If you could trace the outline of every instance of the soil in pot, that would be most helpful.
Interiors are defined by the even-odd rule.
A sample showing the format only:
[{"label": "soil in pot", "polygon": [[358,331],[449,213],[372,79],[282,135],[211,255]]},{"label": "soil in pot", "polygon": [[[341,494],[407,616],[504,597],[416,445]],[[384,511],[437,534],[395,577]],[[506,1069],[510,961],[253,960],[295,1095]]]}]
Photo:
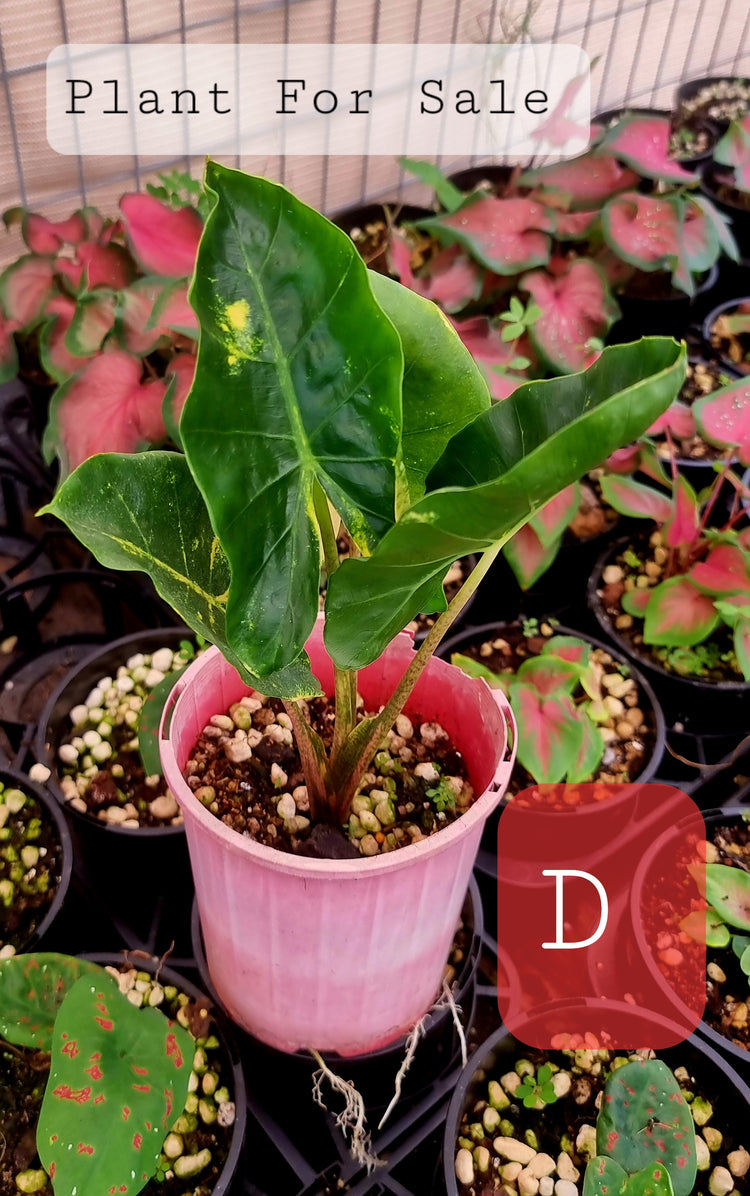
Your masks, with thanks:
[{"label": "soil in pot", "polygon": [[[517,1050],[499,1055],[497,1063],[478,1080],[473,1104],[461,1120],[453,1160],[458,1190],[464,1196],[487,1196],[501,1192],[506,1196],[533,1190],[543,1196],[574,1196],[581,1191],[586,1164],[596,1153],[596,1123],[605,1081],[612,1068],[630,1060],[655,1057],[654,1051],[619,1052],[601,1047],[595,1037],[586,1043],[580,1036],[560,1035],[560,1050],[542,1051],[517,1044]],[[747,1153],[732,1131],[736,1120],[723,1093],[703,1085],[690,1064],[694,1049],[687,1044],[668,1052],[668,1062],[691,1109],[695,1120],[699,1166],[693,1196],[718,1191],[718,1183],[727,1176],[740,1194],[747,1189]]]},{"label": "soil in pot", "polygon": [[[677,399],[681,403],[691,407],[693,403],[734,381],[733,377],[725,373],[717,362],[698,358],[693,358],[688,360],[686,376]],[[677,456],[678,465],[687,462],[710,463],[723,457],[725,451],[705,441],[696,430],[691,435],[678,437],[672,433],[672,439]],[[655,442],[658,455],[665,461],[671,460],[671,451],[664,432],[651,437]]]},{"label": "soil in pot", "polygon": [[[138,1007],[160,1008],[165,1015],[178,1021],[194,1037],[196,1048],[186,1106],[165,1138],[157,1172],[141,1190],[147,1196],[209,1196],[218,1185],[232,1145],[236,1112],[232,1062],[218,1035],[210,1011],[210,1001],[195,991],[181,991],[173,974],[159,982],[151,972],[138,970],[131,962],[106,967],[116,978],[122,992]],[[18,1196],[19,1191],[52,1192],[51,1184],[44,1177],[36,1149],[36,1127],[49,1071],[50,1057],[46,1052],[8,1046],[0,1040],[0,1091],[7,1092],[8,1105],[2,1120],[4,1150],[0,1156],[0,1196]],[[36,1173],[37,1187],[29,1187],[28,1173]]]},{"label": "soil in pot", "polygon": [[[584,711],[597,707],[596,719],[591,719],[592,725],[603,741],[603,752],[600,763],[590,779],[605,782],[626,782],[636,779],[646,766],[653,752],[657,737],[656,721],[650,699],[641,692],[628,666],[601,646],[590,647],[589,659],[593,675],[599,688],[599,696],[595,704],[579,680],[569,697],[582,716],[589,717]],[[525,660],[546,656],[546,646],[558,632],[552,622],[530,619],[520,623],[499,625],[491,636],[472,640],[469,635],[458,648],[458,652],[499,677],[513,677]],[[507,791],[509,799],[537,784],[536,780],[517,759]],[[609,796],[608,787],[602,786],[601,797]],[[576,790],[570,786],[568,796],[575,797]],[[552,809],[547,797],[543,808]],[[533,797],[524,799],[533,807]],[[457,663],[456,655],[451,655],[452,662]]]},{"label": "soil in pot", "polygon": [[58,832],[48,812],[30,791],[25,791],[0,777],[0,959],[6,958],[27,947],[34,937],[52,904],[62,877],[62,846]]},{"label": "soil in pot", "polygon": [[385,204],[372,204],[360,209],[346,211],[332,217],[332,222],[349,234],[358,252],[368,267],[382,273],[390,274],[387,249],[392,227],[398,226],[411,248],[411,268],[416,271],[431,256],[435,248],[434,240],[429,235],[414,228],[409,222],[435,215],[432,210],[411,205]]},{"label": "soil in pot", "polygon": [[82,703],[77,704],[69,711],[71,730],[57,749],[60,788],[73,809],[112,824],[131,829],[181,824],[182,820],[178,807],[158,769],[158,752],[153,753],[156,771],[149,773],[140,752],[139,726],[144,713],[151,714],[150,705],[159,706],[159,697],[169,685],[168,678],[182,670],[195,654],[194,644],[186,640],[175,650],[166,646],[150,652],[132,654],[113,676],[102,676]]},{"label": "soil in pot", "polygon": [[743,117],[750,109],[750,79],[738,77],[714,77],[692,81],[679,88],[675,120],[682,123],[687,119],[704,118],[719,122],[720,126],[726,126],[733,120]]},{"label": "soil in pot", "polygon": [[661,531],[655,530],[650,537],[634,541],[617,552],[603,570],[596,591],[601,613],[608,619],[634,656],[679,678],[693,678],[706,682],[743,682],[743,674],[735,653],[731,629],[722,623],[703,643],[691,646],[669,646],[645,644],[643,637],[643,620],[624,611],[621,604],[624,594],[635,589],[649,589],[667,578],[668,554]]},{"label": "soil in pot", "polygon": [[711,346],[721,358],[730,363],[735,370],[742,374],[750,374],[750,300],[743,300],[734,306],[728,305],[716,317],[710,325],[709,334]]},{"label": "soil in pot", "polygon": [[[392,851],[430,836],[457,819],[473,802],[475,795],[461,754],[438,723],[416,721],[402,713],[363,779],[344,830],[311,822],[309,798],[290,718],[280,701],[257,693],[242,698],[226,712],[212,716],[191,754],[185,769],[187,783],[204,806],[232,829],[270,847],[297,854],[338,858],[371,856]],[[300,703],[328,750],[333,740],[334,704],[326,697]],[[360,706],[357,718],[366,717]]]}]

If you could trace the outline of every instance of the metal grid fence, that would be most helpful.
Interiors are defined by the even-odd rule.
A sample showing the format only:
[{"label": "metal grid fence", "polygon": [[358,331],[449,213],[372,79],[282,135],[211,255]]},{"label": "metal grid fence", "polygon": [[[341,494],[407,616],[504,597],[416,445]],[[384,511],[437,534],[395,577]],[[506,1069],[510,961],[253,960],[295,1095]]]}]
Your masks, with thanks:
[{"label": "metal grid fence", "polygon": [[[175,166],[199,174],[202,162],[182,159],[70,158],[58,155],[47,145],[45,129],[45,59],[55,45],[66,42],[246,43],[281,42],[335,42],[566,41],[582,46],[594,60],[592,105],[595,111],[631,103],[670,107],[676,85],[683,80],[711,74],[750,74],[750,8],[746,0],[452,0],[343,0],[65,0],[1,0],[0,25],[0,208],[20,203],[60,218],[85,201],[112,212],[121,193],[139,187],[160,170]],[[362,156],[341,158],[241,158],[233,163],[283,182],[326,213],[369,198],[403,195],[404,188],[419,203],[420,186],[407,182],[394,159]],[[14,235],[0,241],[0,262],[17,255]],[[443,166],[472,165],[468,158]]]}]

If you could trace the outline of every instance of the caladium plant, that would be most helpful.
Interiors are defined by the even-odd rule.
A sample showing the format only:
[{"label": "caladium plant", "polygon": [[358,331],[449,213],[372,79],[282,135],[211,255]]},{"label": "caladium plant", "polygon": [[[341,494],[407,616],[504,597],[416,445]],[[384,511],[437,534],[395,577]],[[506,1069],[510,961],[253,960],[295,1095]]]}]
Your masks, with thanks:
[{"label": "caladium plant", "polygon": [[720,863],[711,863],[697,871],[690,868],[700,893],[699,908],[680,921],[680,929],[696,941],[709,947],[718,949],[730,946],[738,959],[742,971],[750,978],[750,876],[742,868]]},{"label": "caladium plant", "polygon": [[714,161],[732,169],[732,183],[736,189],[745,192],[750,192],[750,115],[731,123],[727,131],[714,149]]},{"label": "caladium plant", "polygon": [[[493,406],[483,376],[438,307],[389,278],[368,271],[347,236],[280,186],[210,162],[204,183],[212,204],[201,239],[191,297],[201,330],[195,379],[179,422],[184,455],[164,451],[91,457],[67,478],[47,510],[61,517],[102,562],[114,567],[145,570],[186,622],[218,646],[250,685],[285,702],[301,753],[313,818],[343,824],[364,771],[407,700],[425,664],[509,537],[581,474],[644,431],[673,400],[684,376],[684,351],[672,341],[656,339],[608,349],[586,372],[528,384]],[[381,714],[356,722],[357,670],[378,658],[394,636],[420,611],[440,613]],[[327,574],[325,643],[335,666],[336,723],[330,751],[309,724],[299,700],[321,692],[303,648],[317,617],[321,549]],[[441,580],[457,557],[480,552],[479,564],[447,608]],[[339,562],[329,504],[334,508],[362,556]]]},{"label": "caladium plant", "polygon": [[96,964],[57,954],[43,953],[17,956],[0,962],[0,1039],[14,1046],[30,1048],[50,1067],[35,1137],[40,1159],[55,1191],[93,1196],[113,1191],[135,1196],[156,1172],[165,1138],[186,1101],[195,1045],[188,1031],[156,1008],[139,1008],[127,998],[110,972]]},{"label": "caladium plant", "polygon": [[48,460],[60,459],[63,475],[95,451],[130,451],[166,440],[169,429],[165,405],[169,391],[169,418],[174,424],[189,386],[194,365],[197,324],[186,294],[203,222],[196,208],[176,194],[177,177],[167,176],[168,186],[154,187],[165,199],[151,193],[124,195],[118,220],[105,220],[94,208],[84,208],[57,224],[19,208],[5,213],[6,225],[18,224],[29,252],[10,265],[0,277],[0,378],[14,377],[19,368],[16,340],[36,346],[43,372],[55,387],[43,446]]}]

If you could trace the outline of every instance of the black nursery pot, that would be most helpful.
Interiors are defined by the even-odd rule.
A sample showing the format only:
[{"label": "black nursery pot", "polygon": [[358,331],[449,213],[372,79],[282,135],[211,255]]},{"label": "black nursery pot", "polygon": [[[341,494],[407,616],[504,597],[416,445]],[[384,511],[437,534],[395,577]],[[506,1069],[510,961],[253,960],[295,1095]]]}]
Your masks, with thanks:
[{"label": "black nursery pot", "polygon": [[731,187],[732,171],[730,167],[710,162],[705,165],[700,189],[731,223],[731,230],[738,247],[745,269],[750,258],[750,207],[734,201],[731,195],[719,196],[719,187]]},{"label": "black nursery pot", "polygon": [[158,976],[160,983],[173,985],[196,1001],[201,1001],[204,1007],[208,1005],[220,1045],[229,1065],[235,1113],[231,1139],[227,1156],[218,1179],[210,1190],[210,1196],[226,1196],[234,1189],[234,1182],[240,1170],[247,1122],[247,1091],[237,1043],[230,1023],[214,1002],[207,1001],[206,994],[177,972],[162,965],[162,959],[140,955],[131,960],[126,953],[119,955],[108,953],[87,953],[82,954],[82,958],[101,965],[118,967],[123,961],[123,957],[137,969]]},{"label": "black nursery pot", "polygon": [[106,914],[130,949],[167,950],[174,939],[177,956],[189,954],[189,910],[193,888],[184,828],[181,824],[134,829],[106,823],[71,807],[62,793],[57,772],[58,748],[70,733],[70,710],[83,701],[102,676],[113,674],[132,654],[165,646],[175,648],[191,632],[182,628],[162,628],[129,635],[91,652],[64,677],[49,698],[39,721],[33,747],[35,758],[52,770],[48,784],[69,822],[75,853],[75,882],[85,899],[94,902],[97,910]]},{"label": "black nursery pot", "polygon": [[712,292],[719,279],[718,265],[714,264],[696,288],[693,298],[676,290],[667,296],[642,297],[619,293],[616,297],[622,313],[621,318],[614,324],[607,337],[607,344],[627,343],[645,336],[671,336],[678,340],[682,339],[691,323],[701,318],[711,300]]},{"label": "black nursery pot", "polygon": [[514,172],[514,168],[509,166],[488,164],[483,166],[474,166],[455,172],[448,176],[448,180],[461,191],[469,193],[483,185],[489,184],[493,193],[502,192],[509,182]]},{"label": "black nursery pot", "polygon": [[746,304],[750,310],[750,296],[745,295],[731,298],[714,307],[705,317],[701,330],[707,353],[720,363],[721,367],[730,377],[747,379],[750,385],[750,373],[744,374],[738,368],[729,358],[719,355],[718,351],[712,346],[711,335],[714,323],[721,315],[731,312],[741,304]]},{"label": "black nursery pot", "polygon": [[[675,1047],[657,1051],[657,1055],[672,1069],[683,1064],[712,1101],[718,1098],[721,1102],[720,1121],[737,1145],[744,1143],[750,1106],[750,1090],[744,1081],[711,1046],[695,1033]],[[497,1070],[508,1070],[513,1058],[526,1053],[525,1042],[515,1039],[502,1024],[472,1055],[457,1084],[447,1114],[444,1133],[442,1178],[447,1196],[460,1196],[455,1173],[455,1156],[460,1123],[464,1112],[472,1108],[483,1092],[485,1099],[487,1078]],[[663,1020],[647,1011],[608,1001],[608,1007],[630,1015],[634,1039],[633,1048],[647,1046],[654,1028],[665,1024]],[[561,1029],[565,1026],[564,1013],[571,1006],[548,1006],[531,1015],[525,1025],[532,1028],[535,1021],[544,1017],[546,1026],[559,1008]],[[577,1002],[585,1005],[595,1011],[599,1002]]]},{"label": "black nursery pot", "polygon": [[[575,636],[586,641],[593,647],[602,649],[629,666],[630,672],[644,698],[644,710],[649,707],[654,728],[654,742],[652,754],[645,766],[632,783],[622,783],[622,795],[595,806],[581,807],[575,814],[578,831],[576,838],[582,858],[623,832],[636,813],[635,792],[638,786],[652,779],[657,771],[664,753],[666,740],[666,727],[662,710],[650,684],[638,670],[632,667],[626,657],[607,644],[577,630],[561,625],[555,625],[555,634]],[[449,662],[452,653],[459,652],[469,644],[478,644],[497,636],[502,636],[508,624],[492,623],[479,627],[472,627],[446,641],[438,649],[437,655]],[[488,819],[484,828],[481,843],[483,850],[495,856],[497,852],[498,824],[508,799],[503,799]],[[556,835],[554,829],[555,813],[537,815],[535,824],[539,836],[550,835],[549,850],[554,850]]]},{"label": "black nursery pot", "polygon": [[59,879],[53,898],[42,918],[31,932],[18,944],[17,951],[57,950],[65,947],[64,915],[63,910],[70,887],[73,863],[73,847],[70,833],[65,819],[54,797],[42,786],[32,781],[26,774],[0,763],[0,780],[8,787],[20,789],[34,798],[41,808],[49,829],[56,840],[59,854]]},{"label": "black nursery pot", "polygon": [[[319,1066],[309,1051],[287,1054],[266,1045],[245,1032],[237,1030],[244,1065],[250,1074],[262,1074],[264,1078],[264,1101],[284,1114],[284,1121],[295,1123],[289,1115],[291,1101],[299,1105],[300,1118],[295,1124],[303,1125],[310,1119],[312,1076]],[[460,1059],[461,1045],[451,1011],[447,1006],[429,1014],[410,1067],[403,1080],[401,1094],[393,1116],[398,1117],[424,1094],[432,1084],[456,1065]],[[407,1035],[393,1043],[365,1055],[344,1057],[334,1052],[321,1052],[321,1057],[334,1073],[353,1085],[362,1096],[369,1120],[386,1109],[394,1095],[394,1082],[407,1050]],[[461,1021],[467,1038],[473,1022],[476,999],[477,972],[481,951],[484,926],[482,904],[476,881],[472,877],[462,911],[462,921],[468,932],[469,939],[454,982],[455,1003],[461,1011]],[[198,906],[196,900],[193,904],[191,922],[193,952],[202,983],[214,1002],[221,1007],[211,982],[205,955]],[[513,1000],[513,979],[509,981]]]},{"label": "black nursery pot", "polygon": [[[666,118],[671,121],[673,113],[668,109],[657,109],[642,107],[626,107],[604,111],[592,117],[592,124],[601,124],[608,126],[628,114]],[[686,169],[694,169],[711,160],[714,146],[720,135],[719,125],[706,117],[699,122],[711,136],[711,143],[705,151],[692,155],[679,156],[675,159]]]},{"label": "black nursery pot", "polygon": [[[739,85],[750,89],[750,79],[739,76],[707,76],[685,82],[678,87],[675,97],[675,108],[680,109],[685,102],[693,99],[706,87],[717,84]],[[729,120],[715,116],[710,118],[715,121],[723,132],[728,126]]]},{"label": "black nursery pot", "polygon": [[588,582],[587,593],[589,607],[609,641],[613,643],[622,655],[635,662],[649,680],[658,697],[669,725],[679,722],[685,730],[693,734],[723,734],[744,733],[747,729],[748,700],[750,696],[750,682],[728,680],[719,682],[709,682],[696,678],[679,676],[663,667],[645,652],[638,651],[614,626],[598,594],[604,568],[629,546],[631,538],[625,537],[610,545],[600,558]]},{"label": "black nursery pot", "polygon": [[[351,236],[352,231],[358,229],[364,231],[368,224],[384,224],[388,227],[387,207],[391,214],[393,222],[397,225],[416,221],[435,216],[435,211],[424,207],[387,201],[383,203],[374,203],[345,209],[329,217],[332,223]],[[389,273],[386,250],[383,246],[371,256],[366,254],[366,262],[369,267],[381,273]],[[359,242],[353,239],[356,247],[361,251]]]}]

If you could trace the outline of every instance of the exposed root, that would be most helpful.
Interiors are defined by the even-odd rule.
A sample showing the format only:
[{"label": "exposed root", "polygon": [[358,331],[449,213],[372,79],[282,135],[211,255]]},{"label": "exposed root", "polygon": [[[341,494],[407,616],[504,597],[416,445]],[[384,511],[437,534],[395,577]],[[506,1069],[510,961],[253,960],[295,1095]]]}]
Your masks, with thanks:
[{"label": "exposed root", "polygon": [[343,1096],[345,1102],[344,1109],[336,1117],[336,1126],[346,1135],[350,1135],[350,1153],[355,1162],[366,1168],[368,1173],[384,1163],[371,1152],[371,1139],[366,1127],[366,1112],[363,1099],[351,1081],[346,1081],[330,1070],[319,1053],[313,1050],[311,1053],[321,1069],[313,1074],[313,1098],[320,1107],[328,1111],[322,1093],[322,1080],[327,1079],[333,1090]]},{"label": "exposed root", "polygon": [[462,1066],[466,1067],[468,1060],[468,1052],[466,1038],[463,1024],[460,1017],[462,1011],[455,1000],[452,989],[444,978],[443,983],[443,993],[441,999],[436,1007],[445,1004],[449,1006],[461,1047]]}]

